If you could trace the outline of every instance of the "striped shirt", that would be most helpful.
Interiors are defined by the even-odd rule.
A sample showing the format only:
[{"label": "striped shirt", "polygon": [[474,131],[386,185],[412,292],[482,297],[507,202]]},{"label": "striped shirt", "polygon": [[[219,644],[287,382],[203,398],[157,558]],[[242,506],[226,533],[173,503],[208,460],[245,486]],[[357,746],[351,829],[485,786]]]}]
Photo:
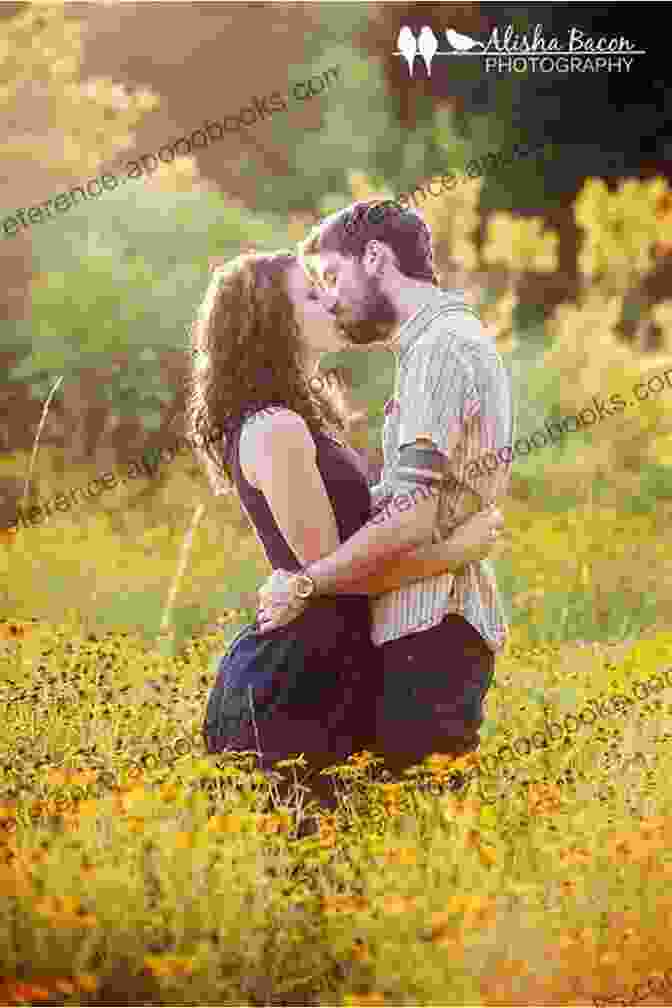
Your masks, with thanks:
[{"label": "striped shirt", "polygon": [[[435,289],[421,309],[400,327],[396,345],[397,369],[394,399],[386,404],[383,437],[384,464],[380,482],[370,488],[375,509],[395,495],[409,489],[398,467],[400,448],[423,436],[429,438],[446,459],[445,479],[441,489],[434,542],[438,542],[473,513],[502,498],[507,492],[511,467],[514,425],[510,380],[494,341],[486,334],[476,313],[464,300],[464,292]],[[495,653],[505,645],[508,629],[491,562],[486,559],[470,565],[459,575],[443,574],[397,589],[371,600],[373,643],[379,645],[439,624],[448,613],[460,613],[481,635]]]}]

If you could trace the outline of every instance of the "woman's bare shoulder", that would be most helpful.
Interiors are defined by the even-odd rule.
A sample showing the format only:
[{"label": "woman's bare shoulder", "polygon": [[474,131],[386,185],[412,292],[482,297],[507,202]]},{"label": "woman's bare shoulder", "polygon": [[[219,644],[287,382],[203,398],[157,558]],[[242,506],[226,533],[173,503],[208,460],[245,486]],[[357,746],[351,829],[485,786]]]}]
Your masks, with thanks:
[{"label": "woman's bare shoulder", "polygon": [[267,407],[254,414],[245,421],[241,431],[239,446],[239,458],[243,473],[248,482],[255,486],[256,476],[256,466],[265,460],[274,449],[278,449],[285,445],[301,445],[302,449],[310,450],[309,444],[315,447],[307,425],[303,417],[291,409],[283,407]]}]

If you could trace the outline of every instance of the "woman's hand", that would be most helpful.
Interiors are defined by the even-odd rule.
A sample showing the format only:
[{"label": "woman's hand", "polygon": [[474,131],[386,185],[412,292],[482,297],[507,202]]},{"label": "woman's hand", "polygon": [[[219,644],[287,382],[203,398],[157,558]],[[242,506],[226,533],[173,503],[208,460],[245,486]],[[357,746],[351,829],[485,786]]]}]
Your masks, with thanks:
[{"label": "woman's hand", "polygon": [[258,633],[264,633],[287,625],[299,616],[307,607],[309,600],[297,598],[294,591],[295,574],[277,568],[258,590],[259,605],[257,616]]},{"label": "woman's hand", "polygon": [[473,515],[452,531],[451,540],[460,550],[464,550],[466,556],[465,564],[474,563],[487,557],[501,539],[501,534],[505,524],[503,515],[497,507],[493,506]]}]

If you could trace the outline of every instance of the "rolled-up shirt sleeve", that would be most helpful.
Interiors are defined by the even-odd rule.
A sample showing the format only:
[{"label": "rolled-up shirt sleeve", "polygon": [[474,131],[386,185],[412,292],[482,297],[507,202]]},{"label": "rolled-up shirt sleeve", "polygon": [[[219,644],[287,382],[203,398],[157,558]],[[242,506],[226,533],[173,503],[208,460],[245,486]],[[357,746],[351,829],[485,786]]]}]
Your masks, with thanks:
[{"label": "rolled-up shirt sleeve", "polygon": [[464,425],[481,411],[481,404],[476,385],[472,366],[466,357],[455,351],[445,333],[439,330],[430,341],[421,340],[413,349],[400,397],[401,408],[399,434],[399,449],[420,440],[429,440],[449,460],[464,430]]},{"label": "rolled-up shirt sleeve", "polygon": [[371,516],[375,516],[380,510],[384,509],[385,505],[393,495],[395,488],[386,480],[382,480],[375,485],[369,487],[371,502]]}]

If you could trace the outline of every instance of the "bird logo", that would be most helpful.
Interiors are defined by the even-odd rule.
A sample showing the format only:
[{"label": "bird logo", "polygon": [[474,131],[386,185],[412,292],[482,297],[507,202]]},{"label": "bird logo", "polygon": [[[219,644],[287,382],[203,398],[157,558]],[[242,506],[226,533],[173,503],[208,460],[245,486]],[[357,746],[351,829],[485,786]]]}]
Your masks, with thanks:
[{"label": "bird logo", "polygon": [[409,75],[413,77],[413,68],[416,54],[422,58],[426,66],[428,77],[431,77],[431,65],[435,56],[455,56],[461,54],[467,54],[471,50],[478,48],[487,53],[487,46],[482,42],[475,40],[452,29],[445,30],[445,35],[452,48],[444,52],[439,52],[439,41],[431,28],[425,25],[421,28],[417,40],[410,27],[404,25],[400,30],[397,42],[397,55],[401,55],[407,63],[409,70]]},{"label": "bird logo", "polygon": [[483,43],[468,36],[459,33],[452,29],[445,30],[446,37],[451,46],[456,50],[466,52],[478,46],[485,48]]},{"label": "bird logo", "polygon": [[409,69],[409,74],[412,78],[413,72],[413,64],[415,56],[418,50],[418,45],[415,37],[409,26],[403,26],[400,30],[397,43],[398,47],[398,51],[402,54],[408,65]]},{"label": "bird logo", "polygon": [[438,41],[431,28],[427,26],[423,26],[420,32],[418,43],[418,50],[426,66],[428,75],[431,76],[431,62],[438,49]]},{"label": "bird logo", "polygon": [[431,76],[431,63],[438,49],[438,40],[430,27],[422,26],[417,41],[412,31],[408,26],[403,26],[399,32],[398,41],[398,51],[405,59],[409,68],[409,75],[413,77],[413,64],[416,55],[420,55],[424,62],[429,76]]}]

